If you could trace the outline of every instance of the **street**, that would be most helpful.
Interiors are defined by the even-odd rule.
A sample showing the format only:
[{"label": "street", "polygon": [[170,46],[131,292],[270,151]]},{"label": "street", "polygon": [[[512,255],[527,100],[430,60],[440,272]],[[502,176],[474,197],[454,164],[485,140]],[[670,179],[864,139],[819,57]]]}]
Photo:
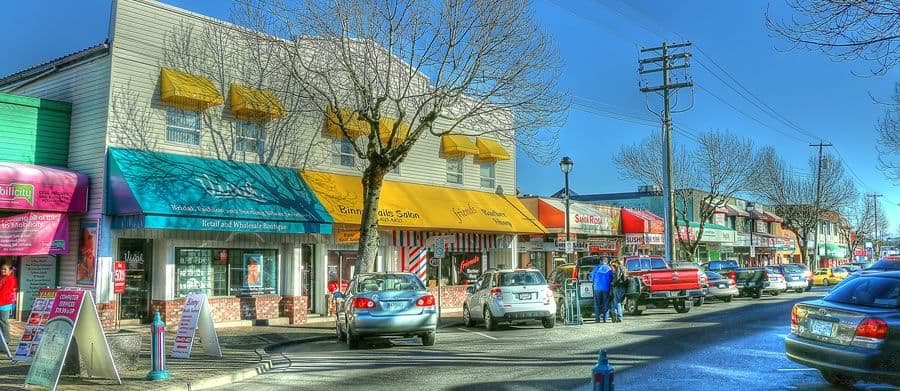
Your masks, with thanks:
[{"label": "street", "polygon": [[[349,351],[345,345],[331,341],[294,345],[281,352],[292,365],[226,388],[231,390],[264,389],[293,389],[300,385],[305,389],[364,389],[368,390],[427,389],[470,390],[499,389],[535,390],[560,389],[588,389],[590,372],[600,349],[607,349],[616,372],[616,387],[621,390],[742,389],[765,390],[774,389],[831,390],[816,371],[801,367],[784,357],[782,339],[789,329],[790,310],[793,303],[822,296],[824,292],[818,290],[803,294],[784,294],[759,300],[737,299],[731,303],[707,303],[685,315],[676,314],[671,308],[650,310],[637,317],[627,317],[622,324],[596,324],[589,322],[579,327],[558,326],[548,330],[535,323],[508,327],[489,333],[480,327],[468,328],[454,325],[440,329],[435,347],[425,349],[415,340],[375,341],[362,350]],[[859,389],[879,389],[870,385]]]}]

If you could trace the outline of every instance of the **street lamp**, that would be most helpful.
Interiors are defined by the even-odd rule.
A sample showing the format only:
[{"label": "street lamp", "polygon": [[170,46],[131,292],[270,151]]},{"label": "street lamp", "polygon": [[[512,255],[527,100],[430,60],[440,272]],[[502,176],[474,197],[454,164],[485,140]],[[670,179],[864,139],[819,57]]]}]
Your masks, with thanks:
[{"label": "street lamp", "polygon": [[750,243],[749,244],[749,255],[750,259],[751,267],[753,266],[754,250],[753,236],[754,228],[754,223],[753,219],[752,214],[755,210],[755,204],[752,202],[748,202],[746,208],[748,212],[750,225],[749,234]]},{"label": "street lamp", "polygon": [[[570,201],[569,178],[569,173],[573,170],[574,164],[573,160],[569,156],[564,156],[559,163],[560,168],[564,175],[564,189],[565,211],[565,239],[566,247],[568,247],[568,243],[570,239]],[[567,250],[566,255],[567,261],[571,259]]]}]

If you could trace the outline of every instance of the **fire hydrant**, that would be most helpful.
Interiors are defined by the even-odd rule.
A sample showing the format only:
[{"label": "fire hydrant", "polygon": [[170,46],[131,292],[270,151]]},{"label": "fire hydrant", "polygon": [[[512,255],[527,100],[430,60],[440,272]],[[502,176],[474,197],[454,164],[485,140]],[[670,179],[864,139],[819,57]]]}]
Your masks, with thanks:
[{"label": "fire hydrant", "polygon": [[148,373],[147,380],[156,381],[167,380],[171,378],[170,374],[165,368],[165,324],[161,319],[160,313],[157,311],[154,316],[154,320],[151,324],[151,372]]},{"label": "fire hydrant", "polygon": [[592,369],[592,389],[595,391],[614,391],[614,368],[608,363],[607,352],[605,349],[600,351],[598,362]]}]

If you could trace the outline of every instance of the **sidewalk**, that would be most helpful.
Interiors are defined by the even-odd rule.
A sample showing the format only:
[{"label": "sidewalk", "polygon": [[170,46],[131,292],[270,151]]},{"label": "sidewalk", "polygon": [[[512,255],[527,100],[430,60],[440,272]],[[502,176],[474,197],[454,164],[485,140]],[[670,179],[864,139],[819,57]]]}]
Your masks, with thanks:
[{"label": "sidewalk", "polygon": [[[150,369],[150,338],[148,324],[131,330],[143,333],[141,355],[138,368],[118,371],[123,384],[119,385],[112,380],[62,376],[57,390],[149,390],[193,390],[217,387],[250,378],[265,372],[283,362],[281,355],[266,353],[266,347],[273,348],[279,345],[331,339],[335,337],[333,317],[312,318],[311,323],[294,326],[260,326],[217,329],[219,340],[223,355],[222,359],[203,355],[202,340],[194,346],[191,359],[185,360],[167,358],[167,369],[173,378],[169,381],[149,382],[145,378]],[[28,364],[11,365],[9,359],[0,359],[0,390],[20,389],[29,368]],[[461,311],[445,311],[440,327],[461,326]],[[10,325],[13,338],[10,342],[11,350],[17,345],[22,330],[20,321]],[[170,352],[176,328],[167,328],[166,351]]]}]

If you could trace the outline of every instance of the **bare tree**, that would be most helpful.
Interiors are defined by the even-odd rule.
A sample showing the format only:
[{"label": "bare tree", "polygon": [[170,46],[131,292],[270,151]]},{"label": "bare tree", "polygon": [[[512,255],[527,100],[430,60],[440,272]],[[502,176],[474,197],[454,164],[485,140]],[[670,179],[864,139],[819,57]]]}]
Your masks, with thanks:
[{"label": "bare tree", "polygon": [[557,154],[556,133],[548,130],[561,124],[567,101],[556,86],[559,73],[558,56],[551,40],[534,18],[529,0],[492,1],[482,0],[437,1],[391,0],[283,0],[238,0],[233,21],[247,29],[246,38],[258,40],[254,45],[278,56],[276,71],[301,88],[293,93],[314,105],[318,118],[340,128],[344,139],[351,143],[355,154],[362,162],[363,207],[356,272],[368,272],[376,257],[379,241],[377,213],[384,176],[402,162],[413,145],[426,134],[437,136],[450,134],[489,135],[541,161],[548,161]]},{"label": "bare tree", "polygon": [[879,166],[886,176],[896,184],[900,184],[900,83],[896,83],[893,101],[886,104],[888,107],[883,118],[879,122],[877,126],[878,136],[878,143],[875,145],[879,153]]},{"label": "bare tree", "polygon": [[[676,237],[683,251],[693,256],[700,242],[707,223],[718,209],[739,192],[745,190],[753,169],[752,159],[741,159],[735,157],[751,155],[754,147],[752,141],[728,132],[707,132],[699,136],[697,145],[690,149],[682,146],[673,152],[673,176],[676,222]],[[620,171],[620,177],[645,183],[654,184],[661,187],[663,175],[663,143],[660,135],[655,134],[636,144],[623,146],[615,158],[615,162]],[[689,235],[691,221],[698,224],[696,235]]]},{"label": "bare tree", "polygon": [[846,227],[843,227],[842,232],[848,243],[851,251],[857,247],[862,242],[870,241],[875,242],[876,221],[879,233],[887,232],[888,220],[880,202],[876,209],[875,201],[869,197],[864,197],[847,209],[844,214],[847,219]]},{"label": "bare tree", "polygon": [[[791,169],[778,155],[772,147],[764,147],[756,156],[756,169],[754,175],[752,192],[759,198],[771,206],[776,214],[783,218],[783,226],[794,234],[804,263],[808,263],[808,244],[815,234],[820,220],[823,216],[831,211],[843,211],[858,198],[858,193],[852,180],[845,172],[842,163],[829,155],[823,159],[819,203],[818,208],[816,202],[817,182],[815,176],[796,175]],[[809,161],[810,171],[815,172],[819,169],[818,157],[811,157]]]},{"label": "bare tree", "polygon": [[836,0],[785,0],[789,7],[798,14],[786,22],[778,20],[766,11],[766,24],[773,33],[786,39],[795,47],[820,51],[836,60],[854,60],[861,59],[878,64],[870,70],[872,74],[887,74],[900,60],[900,51],[897,46],[900,41],[900,3],[894,0],[874,0],[858,1]]}]

